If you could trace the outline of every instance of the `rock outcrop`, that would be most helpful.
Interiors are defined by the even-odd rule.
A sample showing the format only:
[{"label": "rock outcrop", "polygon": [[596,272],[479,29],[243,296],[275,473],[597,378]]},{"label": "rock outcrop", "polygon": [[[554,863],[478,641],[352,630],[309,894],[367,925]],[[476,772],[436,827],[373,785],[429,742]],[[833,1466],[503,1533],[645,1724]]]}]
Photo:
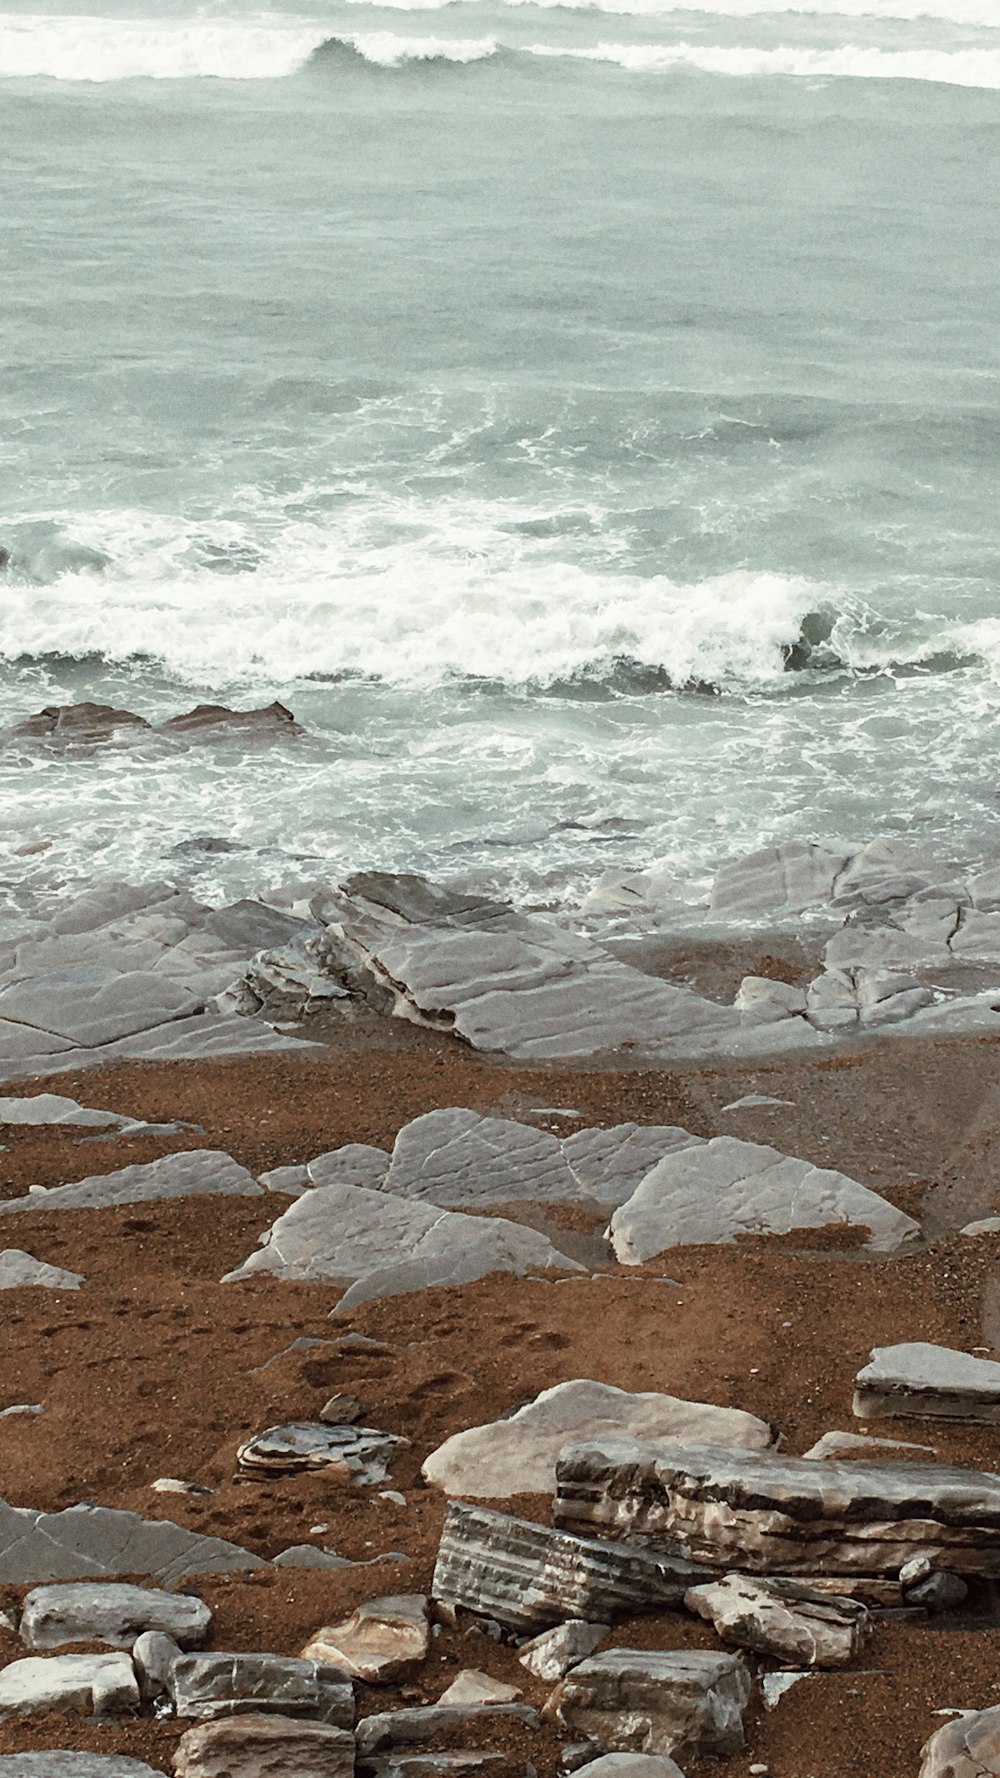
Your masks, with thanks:
[{"label": "rock outcrop", "polygon": [[922,1761],[918,1778],[991,1778],[1000,1773],[1000,1706],[978,1711],[964,1711],[932,1735],[922,1750]]}]

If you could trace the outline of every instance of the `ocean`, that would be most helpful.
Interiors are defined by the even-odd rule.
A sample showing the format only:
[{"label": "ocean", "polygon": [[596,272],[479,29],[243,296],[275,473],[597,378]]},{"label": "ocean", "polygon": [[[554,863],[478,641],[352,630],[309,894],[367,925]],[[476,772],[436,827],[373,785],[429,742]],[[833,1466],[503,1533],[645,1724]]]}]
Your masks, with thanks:
[{"label": "ocean", "polygon": [[202,701],[289,705],[308,734],[270,747],[180,746],[150,737],[88,749],[0,746],[0,868],[10,909],[67,893],[96,878],[178,878],[209,899],[375,865],[487,886],[530,906],[573,908],[602,871],[658,863],[690,885],[739,852],[795,834],[858,841],[899,833],[965,859],[998,849],[1000,337],[1000,10],[996,0],[726,0],[677,9],[664,0],[333,0],[269,5],[64,1],[58,12],[7,4],[0,18],[0,547],[0,724],[56,702],[106,700],[155,721]]}]

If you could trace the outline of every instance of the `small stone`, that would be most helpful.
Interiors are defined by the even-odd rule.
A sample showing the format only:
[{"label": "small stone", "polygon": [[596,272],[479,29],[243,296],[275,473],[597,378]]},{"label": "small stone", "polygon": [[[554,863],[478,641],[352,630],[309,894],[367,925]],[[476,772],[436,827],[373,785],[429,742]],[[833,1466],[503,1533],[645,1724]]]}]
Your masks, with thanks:
[{"label": "small stone", "polygon": [[301,1653],[304,1660],[323,1662],[354,1678],[371,1683],[389,1684],[406,1675],[427,1658],[430,1638],[428,1600],[424,1595],[412,1594],[380,1597],[358,1607],[347,1619],[317,1631]]},{"label": "small stone", "polygon": [[388,1467],[397,1450],[408,1445],[408,1440],[375,1429],[305,1422],[290,1422],[268,1429],[240,1445],[237,1452],[237,1461],[240,1475],[253,1478],[289,1475],[314,1470],[323,1470],[340,1480],[361,1485],[375,1485],[387,1479]]},{"label": "small stone", "polygon": [[364,1718],[356,1726],[357,1755],[366,1760],[370,1755],[396,1749],[428,1745],[442,1735],[465,1731],[482,1735],[488,1746],[496,1733],[518,1725],[533,1730],[541,1727],[537,1712],[528,1706],[517,1704],[466,1706],[443,1705],[438,1704],[375,1714]]},{"label": "small stone", "polygon": [[347,1394],[334,1394],[319,1411],[319,1418],[322,1423],[330,1425],[353,1425],[358,1423],[364,1418],[365,1410],[360,1401]]},{"label": "small stone", "polygon": [[550,1683],[560,1680],[571,1667],[595,1652],[609,1632],[609,1625],[589,1623],[579,1619],[572,1619],[532,1639],[521,1648],[518,1657],[520,1663],[536,1676]]},{"label": "small stone", "polygon": [[156,1479],[151,1485],[151,1490],[160,1493],[190,1496],[209,1496],[215,1491],[201,1484],[191,1483],[179,1478],[171,1477],[165,1477]]},{"label": "small stone", "polygon": [[969,1588],[961,1576],[950,1572],[938,1571],[905,1590],[905,1597],[908,1605],[920,1606],[935,1614],[955,1609],[967,1600]]},{"label": "small stone", "polygon": [[452,1705],[482,1705],[511,1703],[521,1695],[518,1688],[504,1683],[479,1670],[463,1668],[437,1700],[439,1706]]},{"label": "small stone", "polygon": [[658,1755],[633,1752],[615,1752],[602,1754],[587,1765],[588,1778],[685,1778],[683,1774],[673,1759],[666,1755]]},{"label": "small stone", "polygon": [[905,1562],[899,1569],[899,1579],[901,1586],[905,1588],[916,1584],[930,1576],[933,1571],[930,1559],[925,1555],[918,1555]]}]

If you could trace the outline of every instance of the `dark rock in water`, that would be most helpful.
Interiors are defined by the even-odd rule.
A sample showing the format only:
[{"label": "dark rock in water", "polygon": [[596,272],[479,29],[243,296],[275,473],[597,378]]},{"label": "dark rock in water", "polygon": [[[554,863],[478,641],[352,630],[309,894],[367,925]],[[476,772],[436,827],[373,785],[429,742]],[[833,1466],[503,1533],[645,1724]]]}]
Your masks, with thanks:
[{"label": "dark rock in water", "polygon": [[10,566],[11,560],[11,552],[4,547],[0,547],[0,572],[4,571]]},{"label": "dark rock in water", "polygon": [[94,742],[112,738],[119,729],[127,727],[148,730],[150,726],[143,718],[129,711],[91,701],[61,706],[48,706],[8,729],[5,733],[12,738],[42,738],[66,741]]},{"label": "dark rock in water", "polygon": [[177,843],[170,848],[168,855],[172,857],[225,854],[247,851],[251,849],[245,845],[217,836],[207,835],[194,837]]},{"label": "dark rock in water", "polygon": [[267,739],[297,735],[304,732],[288,709],[276,701],[269,706],[246,711],[236,711],[220,705],[199,705],[190,711],[169,719],[158,725],[158,733],[213,738],[219,733],[246,735]]}]

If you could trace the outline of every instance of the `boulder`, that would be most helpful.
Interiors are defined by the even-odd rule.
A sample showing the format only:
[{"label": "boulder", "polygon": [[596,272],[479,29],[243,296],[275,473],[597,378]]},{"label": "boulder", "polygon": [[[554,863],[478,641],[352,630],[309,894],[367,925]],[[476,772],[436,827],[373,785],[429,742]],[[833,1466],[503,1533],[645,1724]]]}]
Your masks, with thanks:
[{"label": "boulder", "polygon": [[553,1518],[567,1529],[655,1539],[666,1555],[729,1570],[798,1575],[857,1575],[895,1577],[913,1556],[927,1555],[935,1567],[993,1577],[1000,1576],[1000,1475],[938,1464],[827,1462],[721,1448],[609,1441],[578,1446],[562,1453]]},{"label": "boulder", "polygon": [[837,1224],[869,1229],[868,1248],[880,1252],[895,1252],[919,1237],[919,1225],[868,1188],[840,1173],[783,1154],[772,1147],[719,1136],[701,1146],[666,1156],[645,1178],[631,1198],[613,1214],[609,1231],[617,1258],[624,1264],[640,1264],[673,1246],[728,1243],[745,1234],[784,1234]]},{"label": "boulder", "polygon": [[488,1674],[474,1669],[463,1669],[439,1697],[437,1706],[473,1706],[511,1703],[521,1695],[519,1689],[494,1678]]},{"label": "boulder", "polygon": [[845,1665],[860,1653],[872,1624],[865,1606],[851,1599],[830,1597],[798,1582],[733,1573],[690,1590],[685,1597],[686,1608],[710,1622],[722,1640],[800,1666],[829,1668]]},{"label": "boulder", "polygon": [[85,1282],[83,1276],[40,1262],[21,1249],[6,1249],[0,1253],[0,1290],[28,1287],[40,1287],[63,1290],[76,1290]]},{"label": "boulder", "polygon": [[228,1283],[262,1272],[297,1281],[329,1278],[350,1286],[337,1307],[344,1313],[361,1301],[439,1285],[467,1282],[497,1270],[519,1275],[550,1269],[579,1272],[584,1268],[560,1252],[539,1232],[500,1218],[475,1217],[441,1210],[423,1202],[394,1199],[385,1193],[352,1186],[338,1185],[315,1188],[296,1200],[263,1237],[263,1247],[223,1280]]},{"label": "boulder", "polygon": [[104,1715],[138,1711],[139,1693],[132,1662],[127,1652],[104,1655],[85,1654],[56,1656],[49,1659],[34,1657],[13,1661],[0,1671],[0,1720],[56,1712],[65,1712],[84,1715]]},{"label": "boulder", "polygon": [[96,1642],[118,1648],[131,1648],[142,1632],[155,1631],[168,1635],[183,1649],[203,1643],[213,1619],[210,1609],[196,1596],[131,1585],[111,1583],[78,1583],[35,1587],[24,1599],[19,1631],[22,1641],[31,1649],[50,1649],[74,1642]]},{"label": "boulder", "polygon": [[901,1417],[968,1420],[990,1424],[1000,1423],[1000,1363],[926,1342],[913,1342],[873,1349],[870,1362],[856,1376],[853,1412],[861,1419]]},{"label": "boulder", "polygon": [[407,1675],[428,1656],[430,1635],[427,1597],[417,1594],[377,1597],[360,1606],[346,1619],[318,1630],[302,1651],[302,1658],[326,1663],[355,1679],[371,1683],[389,1684]]},{"label": "boulder", "polygon": [[404,1126],[397,1137],[383,1189],[394,1196],[422,1200],[446,1208],[508,1203],[518,1201],[567,1203],[583,1201],[588,1195],[569,1165],[559,1139],[548,1132],[512,1120],[486,1116],[467,1109],[452,1108],[428,1112]]},{"label": "boulder", "polygon": [[751,1676],[739,1656],[688,1650],[655,1651],[618,1648],[600,1653],[571,1669],[548,1700],[544,1714],[561,1727],[602,1743],[610,1751],[635,1752],[697,1759],[724,1758],[740,1752],[744,1745],[742,1717],[751,1692]]},{"label": "boulder", "polygon": [[689,1587],[711,1576],[691,1563],[639,1547],[579,1536],[455,1501],[448,1504],[432,1585],[433,1597],[443,1604],[461,1607],[490,1618],[519,1634],[536,1632],[569,1619],[608,1621],[679,1604]]},{"label": "boulder", "polygon": [[610,1626],[598,1623],[589,1623],[579,1619],[571,1619],[533,1638],[521,1647],[518,1656],[519,1662],[537,1677],[550,1683],[560,1680],[570,1668],[594,1653],[609,1633]]},{"label": "boulder", "polygon": [[769,1424],[737,1409],[721,1408],[654,1393],[635,1394],[590,1380],[575,1380],[549,1388],[511,1416],[453,1435],[426,1459],[421,1472],[426,1480],[451,1495],[491,1499],[530,1493],[550,1493],[554,1490],[556,1462],[563,1446],[591,1437],[663,1438],[677,1442],[721,1443],[753,1449],[767,1449],[774,1440]]},{"label": "boulder", "polygon": [[290,1422],[267,1430],[242,1443],[237,1449],[237,1463],[240,1476],[262,1479],[321,1469],[333,1479],[364,1485],[374,1485],[386,1480],[390,1463],[397,1450],[409,1443],[402,1438],[370,1428],[340,1424],[330,1425],[319,1422]]},{"label": "boulder", "polygon": [[993,1778],[993,1774],[1000,1774],[1000,1705],[980,1711],[964,1711],[933,1734],[922,1749],[922,1762],[918,1778]]},{"label": "boulder", "polygon": [[170,1635],[157,1631],[147,1631],[138,1636],[132,1647],[132,1658],[143,1702],[152,1703],[172,1695],[172,1673],[174,1664],[183,1651]]},{"label": "boulder", "polygon": [[231,735],[241,739],[266,740],[284,740],[302,735],[304,731],[287,708],[275,700],[269,706],[243,711],[234,710],[222,705],[204,704],[166,720],[158,725],[159,732],[171,736],[181,736],[188,740],[207,740],[224,739]]},{"label": "boulder", "polygon": [[538,1714],[531,1707],[515,1704],[485,1705],[437,1705],[401,1709],[368,1716],[359,1721],[356,1728],[357,1753],[360,1759],[391,1750],[429,1745],[439,1737],[469,1733],[482,1735],[486,1745],[511,1728],[538,1729],[540,1725]]},{"label": "boulder", "polygon": [[561,1140],[563,1152],[581,1186],[589,1196],[608,1208],[614,1208],[628,1199],[649,1171],[668,1154],[684,1148],[700,1146],[704,1140],[679,1127],[659,1125],[644,1126],[629,1122],[606,1129],[584,1128]]},{"label": "boulder", "polygon": [[221,1720],[199,1723],[182,1735],[174,1754],[174,1778],[293,1778],[354,1778],[354,1737],[348,1730],[325,1723],[304,1721],[299,1718],[253,1712]]},{"label": "boulder", "polygon": [[114,1207],[125,1204],[196,1195],[263,1195],[262,1190],[247,1170],[222,1151],[194,1150],[167,1155],[155,1161],[128,1166],[107,1174],[91,1176],[69,1184],[55,1186],[0,1203],[0,1215],[11,1215],[27,1211]]},{"label": "boulder", "polygon": [[255,1569],[265,1566],[257,1556],[235,1544],[180,1527],[169,1521],[150,1520],[134,1513],[83,1503],[52,1514],[14,1506],[0,1499],[0,1584],[33,1584],[47,1581],[110,1578],[117,1575],[145,1575],[169,1588],[187,1575]]},{"label": "boulder", "polygon": [[853,855],[848,848],[829,843],[792,840],[777,846],[765,848],[725,866],[716,876],[711,893],[711,906],[716,911],[743,916],[765,912],[797,912],[832,901],[838,879]]},{"label": "boulder", "polygon": [[306,1717],[349,1729],[354,1719],[353,1687],[348,1677],[321,1662],[291,1658],[268,1653],[213,1653],[183,1654],[174,1662],[170,1675],[170,1688],[177,1716],[210,1719],[253,1713]]},{"label": "boulder", "polygon": [[143,718],[130,711],[94,702],[83,701],[75,704],[48,706],[6,729],[3,734],[10,739],[42,739],[60,742],[90,744],[113,739],[121,729],[148,731],[150,726]]}]

